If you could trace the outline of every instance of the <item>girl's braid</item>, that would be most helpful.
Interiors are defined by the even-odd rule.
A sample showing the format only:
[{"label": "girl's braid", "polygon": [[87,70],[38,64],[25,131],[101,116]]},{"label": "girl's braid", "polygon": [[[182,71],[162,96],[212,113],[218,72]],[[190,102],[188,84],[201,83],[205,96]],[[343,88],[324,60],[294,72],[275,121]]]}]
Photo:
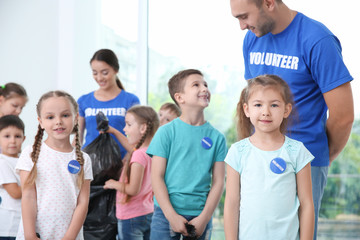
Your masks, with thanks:
[{"label": "girl's braid", "polygon": [[26,181],[26,185],[33,185],[35,182],[37,175],[37,168],[36,166],[37,162],[40,152],[44,130],[44,129],[41,128],[40,123],[38,126],[38,129],[33,146],[33,150],[31,153],[31,157],[32,161],[34,164],[30,172]]},{"label": "girl's braid", "polygon": [[74,127],[73,132],[75,132],[75,145],[76,155],[76,159],[80,165],[81,166],[77,181],[77,183],[80,190],[84,180],[84,168],[83,170],[84,164],[84,160],[83,155],[81,151],[81,148],[78,123],[76,123]]}]

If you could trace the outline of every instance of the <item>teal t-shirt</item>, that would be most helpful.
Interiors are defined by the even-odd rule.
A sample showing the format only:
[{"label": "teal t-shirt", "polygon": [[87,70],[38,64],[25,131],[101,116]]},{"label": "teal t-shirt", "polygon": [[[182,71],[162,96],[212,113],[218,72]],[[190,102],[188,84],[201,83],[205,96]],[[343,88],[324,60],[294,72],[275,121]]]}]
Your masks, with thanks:
[{"label": "teal t-shirt", "polygon": [[299,222],[298,211],[300,203],[297,194],[296,174],[300,171],[310,162],[314,159],[313,155],[307,150],[301,142],[286,137],[283,145],[280,149],[273,151],[264,151],[257,148],[247,138],[232,145],[226,157],[225,162],[240,174],[241,190],[239,229],[239,239],[266,240],[270,239],[285,240],[294,240],[299,239]]},{"label": "teal t-shirt", "polygon": [[[178,214],[196,216],[200,214],[204,207],[211,186],[212,174],[212,169],[215,162],[220,161],[224,161],[227,151],[225,137],[208,122],[200,126],[194,126],[187,124],[178,118],[159,128],[152,140],[148,148],[147,152],[151,157],[155,155],[167,159],[167,164],[164,179],[169,195],[170,201],[173,207]],[[155,198],[155,205],[159,205]]]}]

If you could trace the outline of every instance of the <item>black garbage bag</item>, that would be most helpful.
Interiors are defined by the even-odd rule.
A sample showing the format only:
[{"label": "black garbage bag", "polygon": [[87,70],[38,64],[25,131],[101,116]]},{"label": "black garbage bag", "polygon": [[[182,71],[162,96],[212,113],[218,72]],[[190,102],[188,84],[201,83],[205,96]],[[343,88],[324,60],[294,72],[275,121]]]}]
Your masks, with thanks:
[{"label": "black garbage bag", "polygon": [[[117,233],[117,222],[115,206],[116,196],[116,190],[103,189],[103,186],[107,180],[112,179],[118,180],[121,172],[122,164],[120,149],[116,141],[107,133],[102,133],[87,146],[82,150],[90,156],[92,162],[93,178],[90,189],[90,197],[87,217],[86,217],[83,228],[85,240],[115,240]],[[105,132],[108,128],[108,118],[100,111],[96,116],[97,126],[97,130]]]}]

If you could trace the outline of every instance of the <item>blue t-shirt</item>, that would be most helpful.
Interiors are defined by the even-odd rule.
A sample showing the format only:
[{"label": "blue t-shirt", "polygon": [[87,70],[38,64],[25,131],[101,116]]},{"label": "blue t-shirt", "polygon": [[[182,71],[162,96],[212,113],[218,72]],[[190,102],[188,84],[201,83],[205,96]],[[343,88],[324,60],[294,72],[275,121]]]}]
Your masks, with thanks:
[{"label": "blue t-shirt", "polygon": [[342,59],[340,42],[324,25],[307,17],[301,13],[298,13],[288,27],[280,33],[275,35],[271,33],[259,38],[254,35],[251,31],[248,31],[244,40],[243,49],[245,64],[245,79],[250,79],[263,74],[274,74],[280,76],[288,83],[293,94],[296,105],[297,119],[293,119],[294,124],[289,127],[291,133],[289,136],[304,143],[315,157],[315,159],[312,163],[313,166],[329,166],[329,152],[326,131],[327,107],[324,99],[323,94],[353,79],[346,67]]},{"label": "blue t-shirt", "polygon": [[[200,214],[204,207],[211,185],[213,164],[216,162],[224,161],[227,151],[225,137],[208,122],[200,126],[193,126],[184,122],[177,117],[176,119],[160,127],[153,138],[147,151],[150,156],[159,156],[167,159],[166,169],[164,179],[169,195],[170,201],[173,207],[178,214],[196,216]],[[156,200],[155,198],[155,205],[159,206]]]},{"label": "blue t-shirt", "polygon": [[[118,96],[111,100],[107,101],[101,101],[97,100],[94,96],[94,92],[92,92],[82,96],[78,99],[79,109],[79,115],[85,119],[85,126],[86,130],[85,141],[83,147],[85,147],[89,144],[99,135],[99,131],[97,130],[96,115],[100,110],[106,115],[109,120],[109,125],[120,131],[120,132],[124,134],[123,128],[125,127],[125,115],[128,109],[134,105],[139,104],[139,100],[138,97],[131,93],[122,90]],[[124,157],[126,153],[126,151],[117,139],[112,134],[112,136],[120,146],[121,156]]]},{"label": "blue t-shirt", "polygon": [[[299,222],[298,211],[300,204],[297,194],[296,174],[300,171],[314,158],[301,142],[286,137],[283,145],[280,149],[273,151],[264,151],[254,146],[247,138],[232,145],[226,157],[225,162],[240,174],[241,196],[240,205],[239,233],[239,239],[264,240],[272,239],[283,240],[292,240],[299,239]],[[234,211],[238,211],[239,209],[234,209]]]}]

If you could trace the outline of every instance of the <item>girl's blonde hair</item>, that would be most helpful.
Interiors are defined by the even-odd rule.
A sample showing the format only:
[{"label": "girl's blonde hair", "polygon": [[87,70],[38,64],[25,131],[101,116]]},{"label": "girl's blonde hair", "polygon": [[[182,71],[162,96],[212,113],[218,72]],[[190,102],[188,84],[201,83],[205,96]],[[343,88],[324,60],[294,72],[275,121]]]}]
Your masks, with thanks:
[{"label": "girl's blonde hair", "polygon": [[[130,180],[130,176],[131,172],[130,163],[131,158],[134,151],[140,148],[147,138],[148,139],[152,139],[159,126],[159,120],[158,115],[155,110],[151,107],[149,106],[138,105],[131,107],[127,112],[127,114],[132,113],[139,125],[144,124],[146,124],[146,131],[139,141],[136,145],[134,150],[130,153],[128,158],[125,159],[124,170],[122,171],[125,175],[125,177],[122,177],[123,181],[125,182]],[[125,203],[129,201],[130,200],[130,196],[126,194],[125,193],[126,196],[123,202]]]},{"label": "girl's blonde hair", "polygon": [[[44,131],[39,124],[38,129],[33,146],[33,150],[31,153],[31,158],[34,164],[32,168],[26,181],[26,185],[34,185],[37,175],[37,169],[36,165],[40,152]],[[75,99],[69,94],[63,91],[51,91],[44,94],[39,100],[36,108],[38,117],[40,117],[40,114],[43,101],[44,101],[52,97],[63,97],[69,100],[69,101],[73,107],[74,113],[76,115],[78,111],[78,105]],[[75,133],[75,139],[76,159],[79,163],[81,167],[80,170],[77,181],[79,187],[80,189],[84,180],[84,169],[83,171],[84,163],[84,159],[81,151],[81,147],[79,134],[79,130],[78,123],[76,123],[73,129],[72,133]]]},{"label": "girl's blonde hair", "polygon": [[[290,104],[294,106],[293,96],[289,87],[287,83],[283,79],[276,75],[261,75],[247,81],[247,86],[242,90],[239,101],[237,105],[237,120],[238,118],[237,127],[238,139],[240,140],[249,137],[253,133],[254,129],[253,125],[251,123],[249,118],[245,115],[244,108],[244,104],[247,103],[256,86],[271,87],[278,90],[284,100],[285,104]],[[286,128],[288,124],[288,118],[284,118],[280,126],[280,132],[284,134],[286,132]],[[293,106],[293,110],[291,114],[295,111]]]}]

